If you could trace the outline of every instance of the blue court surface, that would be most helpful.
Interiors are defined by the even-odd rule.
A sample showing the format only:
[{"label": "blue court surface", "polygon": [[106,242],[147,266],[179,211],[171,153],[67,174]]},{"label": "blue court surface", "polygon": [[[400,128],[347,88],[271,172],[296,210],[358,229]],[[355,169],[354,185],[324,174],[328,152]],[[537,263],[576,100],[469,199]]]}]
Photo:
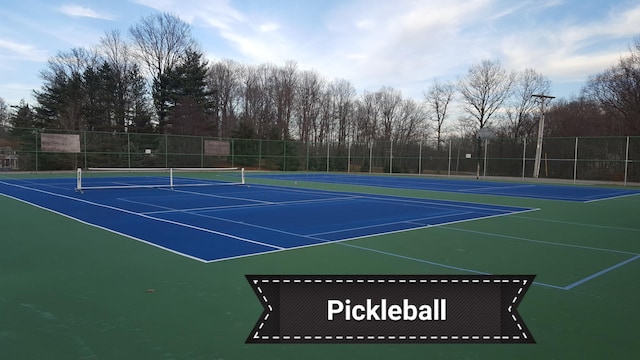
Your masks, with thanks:
[{"label": "blue court surface", "polygon": [[640,194],[639,190],[606,188],[602,187],[562,185],[501,182],[478,180],[468,180],[433,178],[418,176],[363,175],[347,174],[313,173],[306,173],[302,174],[252,174],[251,177],[284,180],[356,185],[421,190],[490,195],[569,201],[588,202],[608,199],[617,197]]},{"label": "blue court surface", "polygon": [[[79,221],[201,261],[208,262],[279,251],[459,222],[532,211],[526,208],[437,200],[259,185],[243,185],[209,186],[171,189],[161,188],[88,190],[83,193],[74,191],[75,179],[59,179],[14,179],[0,181],[0,194],[25,202]],[[112,180],[117,183],[129,181],[125,178]]]}]

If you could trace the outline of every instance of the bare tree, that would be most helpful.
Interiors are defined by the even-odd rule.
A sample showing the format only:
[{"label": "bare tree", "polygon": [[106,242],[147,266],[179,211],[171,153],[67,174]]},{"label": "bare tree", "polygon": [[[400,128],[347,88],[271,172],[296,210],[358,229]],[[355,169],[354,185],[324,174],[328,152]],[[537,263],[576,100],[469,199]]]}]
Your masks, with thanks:
[{"label": "bare tree", "polygon": [[501,107],[509,95],[513,80],[513,75],[504,70],[499,61],[484,60],[479,64],[472,66],[465,77],[460,78],[458,82],[458,89],[462,96],[462,102],[463,110],[476,120],[479,129],[483,128],[490,123],[490,119]]},{"label": "bare tree", "polygon": [[137,73],[140,77],[138,65],[134,61],[133,55],[130,46],[124,40],[118,30],[114,30],[106,33],[100,40],[97,50],[98,53],[110,67],[110,74],[115,87],[113,95],[115,98],[110,100],[114,103],[114,124],[117,129],[121,131],[132,126],[136,130],[132,119],[131,113],[135,111],[136,105],[145,100],[142,94],[133,90],[135,83],[133,78]]},{"label": "bare tree", "polygon": [[393,138],[394,142],[404,143],[419,140],[424,133],[424,124],[426,116],[424,107],[419,103],[413,99],[403,99],[400,105],[393,132],[394,132]]},{"label": "bare tree", "polygon": [[371,144],[377,138],[379,129],[378,129],[380,117],[376,101],[377,93],[366,92],[362,95],[357,114],[357,128],[356,137],[362,142],[360,143]]},{"label": "bare tree", "polygon": [[437,148],[439,154],[441,147],[442,137],[444,124],[447,118],[449,107],[454,96],[455,90],[455,85],[449,82],[441,83],[435,80],[428,91],[424,93],[424,98],[428,119],[435,124]]},{"label": "bare tree", "polygon": [[86,118],[83,112],[86,99],[86,94],[83,88],[83,79],[86,69],[95,67],[98,57],[96,53],[83,48],[74,48],[67,52],[60,52],[55,56],[49,59],[47,63],[48,67],[40,72],[40,76],[45,81],[40,91],[33,91],[37,102],[36,111],[44,126],[51,126],[66,129],[80,130],[86,126]]},{"label": "bare tree", "polygon": [[549,92],[550,86],[550,81],[545,77],[534,70],[529,68],[515,75],[512,91],[511,101],[505,112],[509,134],[513,137],[520,137],[533,136],[536,128],[535,114],[538,112],[538,104],[532,96],[535,94],[545,94]]},{"label": "bare tree", "polygon": [[276,117],[275,122],[275,128],[278,132],[280,138],[285,139],[289,138],[289,129],[294,106],[296,91],[298,80],[297,64],[292,61],[287,61],[284,67],[280,68],[273,68],[272,86],[274,87],[274,91],[275,113]]},{"label": "bare tree", "polygon": [[325,87],[324,81],[316,71],[303,71],[300,75],[296,98],[296,123],[298,131],[298,139],[304,142],[310,142],[313,125],[317,122],[320,112],[320,99]]},{"label": "bare tree", "polygon": [[499,61],[484,60],[479,64],[472,66],[465,77],[460,78],[458,82],[458,89],[462,96],[462,105],[463,109],[471,118],[475,119],[477,127],[477,146],[476,150],[477,168],[477,176],[479,176],[481,165],[480,159],[482,151],[482,142],[480,138],[480,130],[485,128],[490,122],[491,118],[502,106],[505,100],[508,98],[513,81],[513,75],[504,70]]},{"label": "bare tree", "polygon": [[129,44],[123,39],[119,30],[107,31],[104,36],[100,38],[100,39],[97,49],[98,54],[104,58],[111,66],[117,69],[122,73],[126,73],[134,64],[134,57]]},{"label": "bare tree", "polygon": [[242,121],[246,124],[250,124],[255,130],[258,137],[265,139],[279,137],[273,130],[277,130],[275,125],[274,87],[271,82],[274,69],[274,65],[270,64],[264,64],[257,66],[248,66],[244,67],[242,81],[241,93]]},{"label": "bare tree", "polygon": [[313,125],[314,137],[314,143],[326,143],[331,141],[332,132],[334,128],[333,105],[331,93],[328,86],[327,86],[321,94],[319,104],[319,112],[318,121]]},{"label": "bare tree", "polygon": [[397,112],[398,107],[402,104],[402,95],[399,91],[389,87],[384,87],[376,93],[376,101],[379,113],[381,117],[382,133],[382,140],[392,140],[393,127],[396,120]]},{"label": "bare tree", "polygon": [[3,98],[0,97],[0,127],[7,127],[9,124],[9,111],[8,106]]},{"label": "bare tree", "polygon": [[416,141],[421,139],[424,132],[423,126],[425,122],[426,117],[423,105],[414,99],[409,98],[407,99],[402,99],[397,109],[393,125],[392,136],[393,145],[390,147],[391,155],[398,160],[389,161],[390,171],[396,171],[407,172],[410,168],[415,170],[415,164],[412,160],[407,161],[410,149],[415,147]]},{"label": "bare tree", "polygon": [[330,84],[329,91],[331,97],[334,121],[333,122],[336,126],[338,143],[343,146],[347,141],[347,137],[350,133],[351,120],[356,92],[355,88],[349,81],[342,79],[337,79]]},{"label": "bare tree", "polygon": [[242,66],[233,60],[222,60],[211,65],[208,78],[208,85],[214,92],[214,127],[218,136],[225,137],[230,136],[232,131],[237,127],[237,106],[240,95]]},{"label": "bare tree", "polygon": [[618,123],[618,129],[614,135],[640,135],[640,36],[635,38],[635,47],[631,48],[630,54],[620,59],[618,63],[602,73],[592,76],[588,81],[583,90],[584,96],[597,102],[603,111],[607,113],[609,120]]},{"label": "bare tree", "polygon": [[176,16],[168,13],[158,13],[143,17],[138,25],[132,26],[129,30],[137,50],[136,54],[139,59],[146,67],[153,81],[154,97],[161,127],[163,127],[166,115],[166,109],[160,98],[167,85],[162,83],[163,74],[172,69],[181,61],[188,50],[197,49],[197,44],[191,34],[191,29],[189,25]]},{"label": "bare tree", "polygon": [[545,114],[545,136],[558,137],[593,136],[601,136],[604,134],[610,134],[611,129],[609,127],[617,125],[609,121],[606,121],[606,115],[601,110],[599,105],[596,101],[582,97],[570,100],[560,99],[554,101]]},{"label": "bare tree", "polygon": [[68,51],[61,51],[56,54],[56,56],[49,58],[47,64],[48,68],[41,71],[40,76],[46,81],[50,81],[61,74],[68,78],[71,78],[75,75],[81,75],[89,67],[95,67],[98,62],[99,57],[96,52],[85,48],[73,48]]},{"label": "bare tree", "polygon": [[130,32],[132,36],[134,43],[138,50],[139,59],[145,64],[155,80],[166,71],[173,68],[182,58],[186,51],[196,47],[196,43],[191,34],[191,29],[189,25],[173,14],[165,13],[158,13],[147,16],[141,19],[140,23],[130,28]]}]

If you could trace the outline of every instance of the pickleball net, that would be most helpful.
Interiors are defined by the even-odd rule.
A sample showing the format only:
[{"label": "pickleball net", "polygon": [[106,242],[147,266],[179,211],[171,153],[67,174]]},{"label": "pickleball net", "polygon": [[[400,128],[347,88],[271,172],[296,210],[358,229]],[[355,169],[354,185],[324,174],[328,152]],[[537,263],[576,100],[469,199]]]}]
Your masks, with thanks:
[{"label": "pickleball net", "polygon": [[245,184],[244,168],[91,168],[83,169],[78,167],[76,175],[76,191],[114,189],[159,188],[196,187],[204,186],[237,185]]}]

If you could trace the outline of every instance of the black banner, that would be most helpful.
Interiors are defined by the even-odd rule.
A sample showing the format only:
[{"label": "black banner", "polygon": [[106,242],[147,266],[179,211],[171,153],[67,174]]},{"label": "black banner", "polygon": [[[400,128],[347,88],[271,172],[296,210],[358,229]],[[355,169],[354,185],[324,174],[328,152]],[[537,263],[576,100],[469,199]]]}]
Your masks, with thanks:
[{"label": "black banner", "polygon": [[516,310],[536,275],[338,275],[246,275],[248,280],[265,309],[248,338],[246,343],[535,343],[534,339]]}]

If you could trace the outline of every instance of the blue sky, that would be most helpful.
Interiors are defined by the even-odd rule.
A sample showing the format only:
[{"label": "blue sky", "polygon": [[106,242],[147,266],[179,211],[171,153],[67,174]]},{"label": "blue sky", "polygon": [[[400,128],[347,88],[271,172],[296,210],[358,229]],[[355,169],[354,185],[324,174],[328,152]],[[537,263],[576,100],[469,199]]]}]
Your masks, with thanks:
[{"label": "blue sky", "polygon": [[105,32],[118,29],[128,37],[128,29],[142,18],[157,11],[173,13],[192,25],[193,33],[210,60],[232,59],[245,64],[271,63],[281,65],[288,60],[296,61],[299,70],[315,70],[329,80],[341,78],[351,81],[359,93],[378,90],[381,86],[389,86],[402,91],[404,96],[419,99],[433,80],[454,80],[483,59],[499,59],[505,69],[520,71],[530,67],[552,80],[552,95],[568,98],[578,94],[589,75],[598,73],[615,64],[620,57],[627,54],[634,37],[640,35],[640,1],[618,0],[288,0],[21,0],[4,2],[0,7],[0,96],[11,106],[23,99],[32,103],[32,90],[41,87],[40,71],[46,68],[46,60],[60,51],[96,45]]}]

